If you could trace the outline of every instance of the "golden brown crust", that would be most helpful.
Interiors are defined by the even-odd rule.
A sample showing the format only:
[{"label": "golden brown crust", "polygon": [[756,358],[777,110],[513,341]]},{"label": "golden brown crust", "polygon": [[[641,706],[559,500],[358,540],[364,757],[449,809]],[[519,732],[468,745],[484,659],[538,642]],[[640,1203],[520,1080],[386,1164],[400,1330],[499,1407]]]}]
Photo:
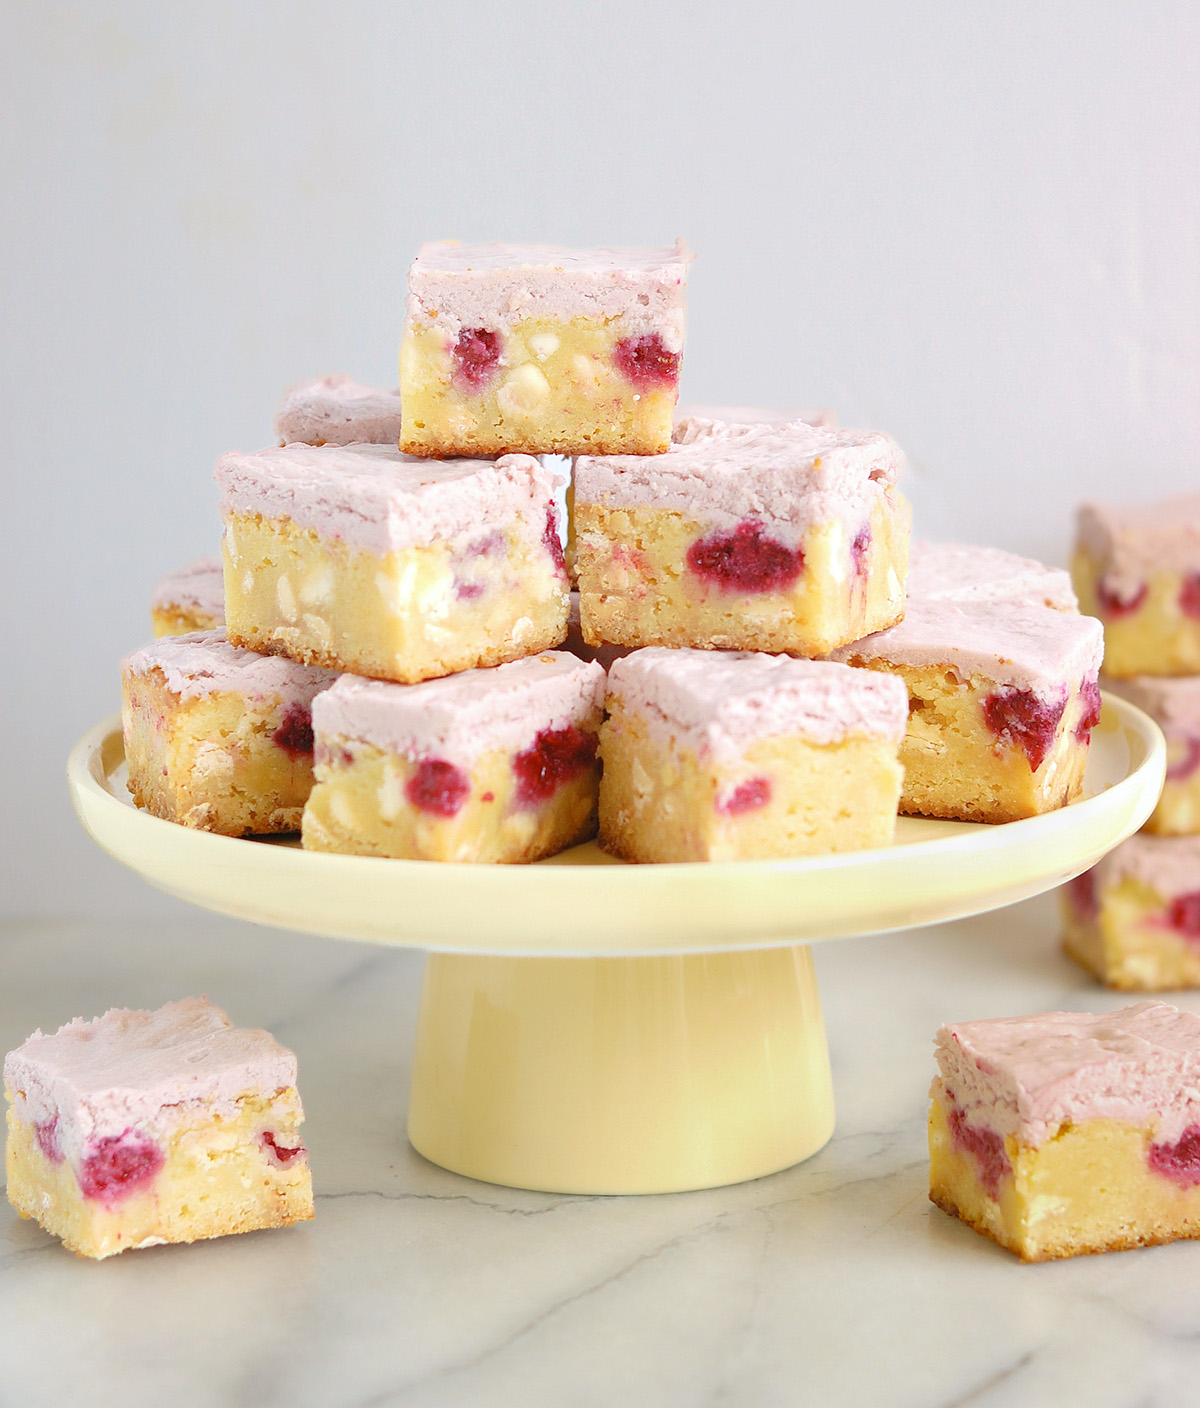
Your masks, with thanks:
[{"label": "golden brown crust", "polygon": [[567,456],[632,454],[653,455],[665,453],[670,447],[670,434],[645,434],[634,425],[623,429],[615,426],[601,429],[582,437],[577,435],[538,433],[523,434],[515,427],[505,427],[501,434],[488,434],[484,428],[476,429],[460,437],[425,433],[420,435],[409,433],[403,436],[399,447],[403,452],[429,458],[451,458],[461,456],[496,456],[508,453],[555,454]]}]

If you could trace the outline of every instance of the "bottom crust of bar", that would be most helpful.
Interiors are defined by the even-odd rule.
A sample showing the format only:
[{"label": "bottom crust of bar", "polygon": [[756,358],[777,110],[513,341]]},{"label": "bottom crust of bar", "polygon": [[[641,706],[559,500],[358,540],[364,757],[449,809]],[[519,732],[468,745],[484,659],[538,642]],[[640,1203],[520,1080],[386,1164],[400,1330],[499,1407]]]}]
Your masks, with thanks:
[{"label": "bottom crust of bar", "polygon": [[274,1097],[245,1097],[235,1119],[212,1117],[185,1125],[170,1137],[164,1166],[150,1187],[130,1195],[110,1209],[84,1197],[69,1161],[52,1162],[40,1150],[32,1126],[20,1124],[10,1106],[6,1156],[7,1194],[20,1216],[33,1220],[77,1255],[100,1260],[126,1250],[170,1243],[183,1243],[287,1225],[314,1217],[311,1178],[305,1155],[284,1166],[275,1167],[258,1140],[264,1127],[273,1131],[286,1148],[298,1143],[299,1098],[293,1088]]},{"label": "bottom crust of bar", "polygon": [[1143,1128],[1100,1118],[1068,1127],[1038,1148],[1029,1147],[1010,1136],[1004,1143],[1011,1167],[994,1194],[984,1186],[972,1155],[955,1146],[942,1100],[935,1095],[929,1115],[930,1200],[943,1210],[1028,1261],[1040,1261],[1200,1238],[1200,1184],[1186,1189],[1151,1169],[1146,1159],[1151,1135]]}]

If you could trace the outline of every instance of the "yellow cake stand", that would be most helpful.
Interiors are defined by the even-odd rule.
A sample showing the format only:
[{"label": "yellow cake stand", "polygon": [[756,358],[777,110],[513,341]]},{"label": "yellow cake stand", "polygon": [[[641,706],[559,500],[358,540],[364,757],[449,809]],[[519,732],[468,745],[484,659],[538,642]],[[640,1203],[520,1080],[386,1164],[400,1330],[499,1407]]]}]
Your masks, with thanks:
[{"label": "yellow cake stand", "polygon": [[796,860],[628,866],[586,844],[534,866],[449,865],[303,852],[294,841],[235,839],[187,829],[135,809],[127,793],[119,718],[98,725],[77,744],[68,763],[73,802],[86,829],[105,850],[159,888],[195,904],[255,922],[332,936],[429,949],[414,1058],[408,1132],[415,1149],[443,1167],[489,1182],[564,1193],[648,1193],[718,1186],[769,1174],[811,1156],[832,1135],[834,1116],[828,1054],[809,946],[816,941],[928,924],[997,908],[1053,887],[1085,869],[1140,826],[1156,804],[1166,767],[1163,735],[1143,713],[1108,696],[1091,745],[1083,797],[1061,811],[997,827],[901,817],[893,846],[876,850]]}]

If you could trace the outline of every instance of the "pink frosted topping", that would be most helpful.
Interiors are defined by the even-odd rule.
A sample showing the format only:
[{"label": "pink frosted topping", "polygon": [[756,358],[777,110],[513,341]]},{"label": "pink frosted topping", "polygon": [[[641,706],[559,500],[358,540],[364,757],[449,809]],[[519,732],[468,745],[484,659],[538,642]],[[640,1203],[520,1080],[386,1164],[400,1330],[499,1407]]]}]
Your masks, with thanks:
[{"label": "pink frosted topping", "polygon": [[685,283],[691,256],[681,240],[673,248],[580,250],[547,245],[428,243],[421,247],[409,271],[408,322],[438,327],[453,340],[464,330],[507,328],[525,318],[563,320],[584,317],[612,321],[621,335],[658,332],[668,352],[679,353],[683,344]]},{"label": "pink frosted topping", "polygon": [[775,408],[729,405],[711,405],[691,403],[677,405],[674,416],[674,428],[672,438],[675,442],[685,444],[710,435],[724,433],[726,427],[733,426],[760,425],[779,426],[799,422],[815,427],[834,428],[835,418],[832,410],[816,408]]},{"label": "pink frosted topping", "polygon": [[131,1142],[130,1130],[139,1130],[138,1140],[156,1139],[182,1118],[193,1116],[197,1102],[211,1102],[216,1113],[236,1115],[238,1101],[247,1094],[273,1094],[296,1084],[296,1057],[264,1030],[234,1027],[226,1014],[203,998],[187,998],[152,1011],[113,1009],[91,1021],[76,1018],[50,1036],[38,1031],[4,1059],[4,1079],[14,1093],[17,1118],[41,1126],[57,1118],[56,1146],[78,1166],[86,1154],[114,1152]]},{"label": "pink frosted topping", "polygon": [[565,652],[555,650],[492,668],[472,670],[408,686],[346,675],[314,702],[313,719],[319,749],[324,740],[358,740],[412,759],[435,758],[469,770],[482,754],[498,750],[513,751],[528,748],[540,732],[585,723],[594,727],[603,702],[605,675],[598,663],[582,661]]},{"label": "pink frosted topping", "polygon": [[1156,1139],[1169,1143],[1179,1140],[1188,1127],[1200,1121],[1200,1017],[1157,1001],[1148,1001],[1108,1014],[1054,1012],[1037,1016],[977,1021],[943,1027],[935,1037],[936,1057],[944,1086],[971,1126],[1017,1137],[1034,1148],[1053,1136],[1063,1124],[1104,1117],[1150,1128]]},{"label": "pink frosted topping", "polygon": [[1200,836],[1159,836],[1139,831],[1108,853],[1092,870],[1097,885],[1110,886],[1128,878],[1144,883],[1165,901],[1200,890]]},{"label": "pink frosted topping", "polygon": [[852,538],[873,507],[902,471],[905,458],[893,439],[881,433],[826,430],[795,422],[782,426],[761,425],[727,426],[655,456],[582,456],[575,461],[575,503],[607,506],[674,509],[708,526],[732,528],[747,522],[762,523],[772,538],[793,549],[801,545],[811,525],[836,519],[855,526]]},{"label": "pink frosted topping", "polygon": [[214,557],[203,557],[192,561],[178,571],[159,580],[152,590],[152,607],[158,610],[176,610],[190,613],[199,612],[210,618],[219,626],[224,624],[224,580],[221,559]]},{"label": "pink frosted topping", "polygon": [[396,446],[399,440],[401,425],[401,405],[399,393],[363,385],[344,375],[334,375],[298,384],[288,390],[274,424],[282,444],[301,442],[313,444],[343,445],[364,442]]},{"label": "pink frosted topping", "polygon": [[1073,689],[1097,676],[1103,651],[1103,630],[1097,619],[1042,606],[982,601],[909,601],[904,620],[895,626],[832,652],[833,659],[863,664],[874,660],[915,667],[945,666],[964,678],[978,676],[999,685],[1030,692],[1039,699],[1050,700],[1061,696],[1064,684]]},{"label": "pink frosted topping", "polygon": [[898,744],[904,735],[908,711],[907,691],[897,677],[833,664],[764,654],[650,647],[613,662],[609,677],[609,695],[629,712],[643,716],[658,733],[669,733],[701,756],[733,761],[758,739],[798,733],[817,744],[833,744],[853,735],[879,737]]},{"label": "pink frosted topping", "polygon": [[258,514],[268,518],[286,518],[300,526],[380,554],[508,525],[515,517],[525,522],[527,535],[541,539],[554,493],[556,477],[531,455],[511,454],[496,459],[430,459],[405,455],[390,447],[373,445],[329,446],[287,445],[250,454],[230,453],[218,460],[215,477],[222,490],[223,514]]},{"label": "pink frosted topping", "polygon": [[910,547],[907,593],[910,601],[1010,601],[1024,604],[1049,606],[1059,610],[1078,611],[1078,603],[1068,572],[994,548],[914,540]]},{"label": "pink frosted topping", "polygon": [[294,702],[307,706],[321,691],[329,688],[339,676],[337,671],[300,664],[283,656],[267,655],[229,645],[222,631],[206,631],[163,637],[131,654],[121,664],[127,680],[156,668],[162,672],[167,688],[182,699],[196,699],[212,693],[228,691],[253,699],[276,695],[285,705]]},{"label": "pink frosted topping", "polygon": [[1143,675],[1119,680],[1103,679],[1102,686],[1143,710],[1162,728],[1167,737],[1200,737],[1200,676],[1160,677]]},{"label": "pink frosted topping", "polygon": [[1101,591],[1119,604],[1132,602],[1143,591],[1147,577],[1157,571],[1200,573],[1200,492],[1129,509],[1094,503],[1082,504],[1077,513],[1077,541],[1099,567]]}]

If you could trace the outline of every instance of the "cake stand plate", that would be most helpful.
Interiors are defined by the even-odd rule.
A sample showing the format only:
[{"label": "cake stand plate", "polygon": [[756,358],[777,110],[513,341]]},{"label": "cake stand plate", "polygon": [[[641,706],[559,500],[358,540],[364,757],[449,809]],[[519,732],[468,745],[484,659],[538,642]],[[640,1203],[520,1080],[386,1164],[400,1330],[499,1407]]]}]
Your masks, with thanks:
[{"label": "cake stand plate", "polygon": [[320,934],[431,949],[422,997],[409,1112],[409,1139],[433,1162],[486,1181],[554,1191],[618,1193],[672,1191],[741,1181],[789,1166],[819,1149],[833,1131],[833,1108],[827,1049],[808,945],[813,942],[938,922],[997,908],[1051,888],[1086,869],[1145,822],[1162,788],[1166,749],[1157,726],[1130,705],[1108,695],[1090,747],[1083,797],[1060,811],[996,827],[901,817],[889,848],[812,858],[708,864],[624,865],[589,843],[533,866],[451,865],[305,852],[293,841],[236,839],[190,830],[135,809],[127,794],[119,718],[98,725],[76,744],[67,767],[75,809],[96,843],[151,883],[189,902],[251,921]]}]

